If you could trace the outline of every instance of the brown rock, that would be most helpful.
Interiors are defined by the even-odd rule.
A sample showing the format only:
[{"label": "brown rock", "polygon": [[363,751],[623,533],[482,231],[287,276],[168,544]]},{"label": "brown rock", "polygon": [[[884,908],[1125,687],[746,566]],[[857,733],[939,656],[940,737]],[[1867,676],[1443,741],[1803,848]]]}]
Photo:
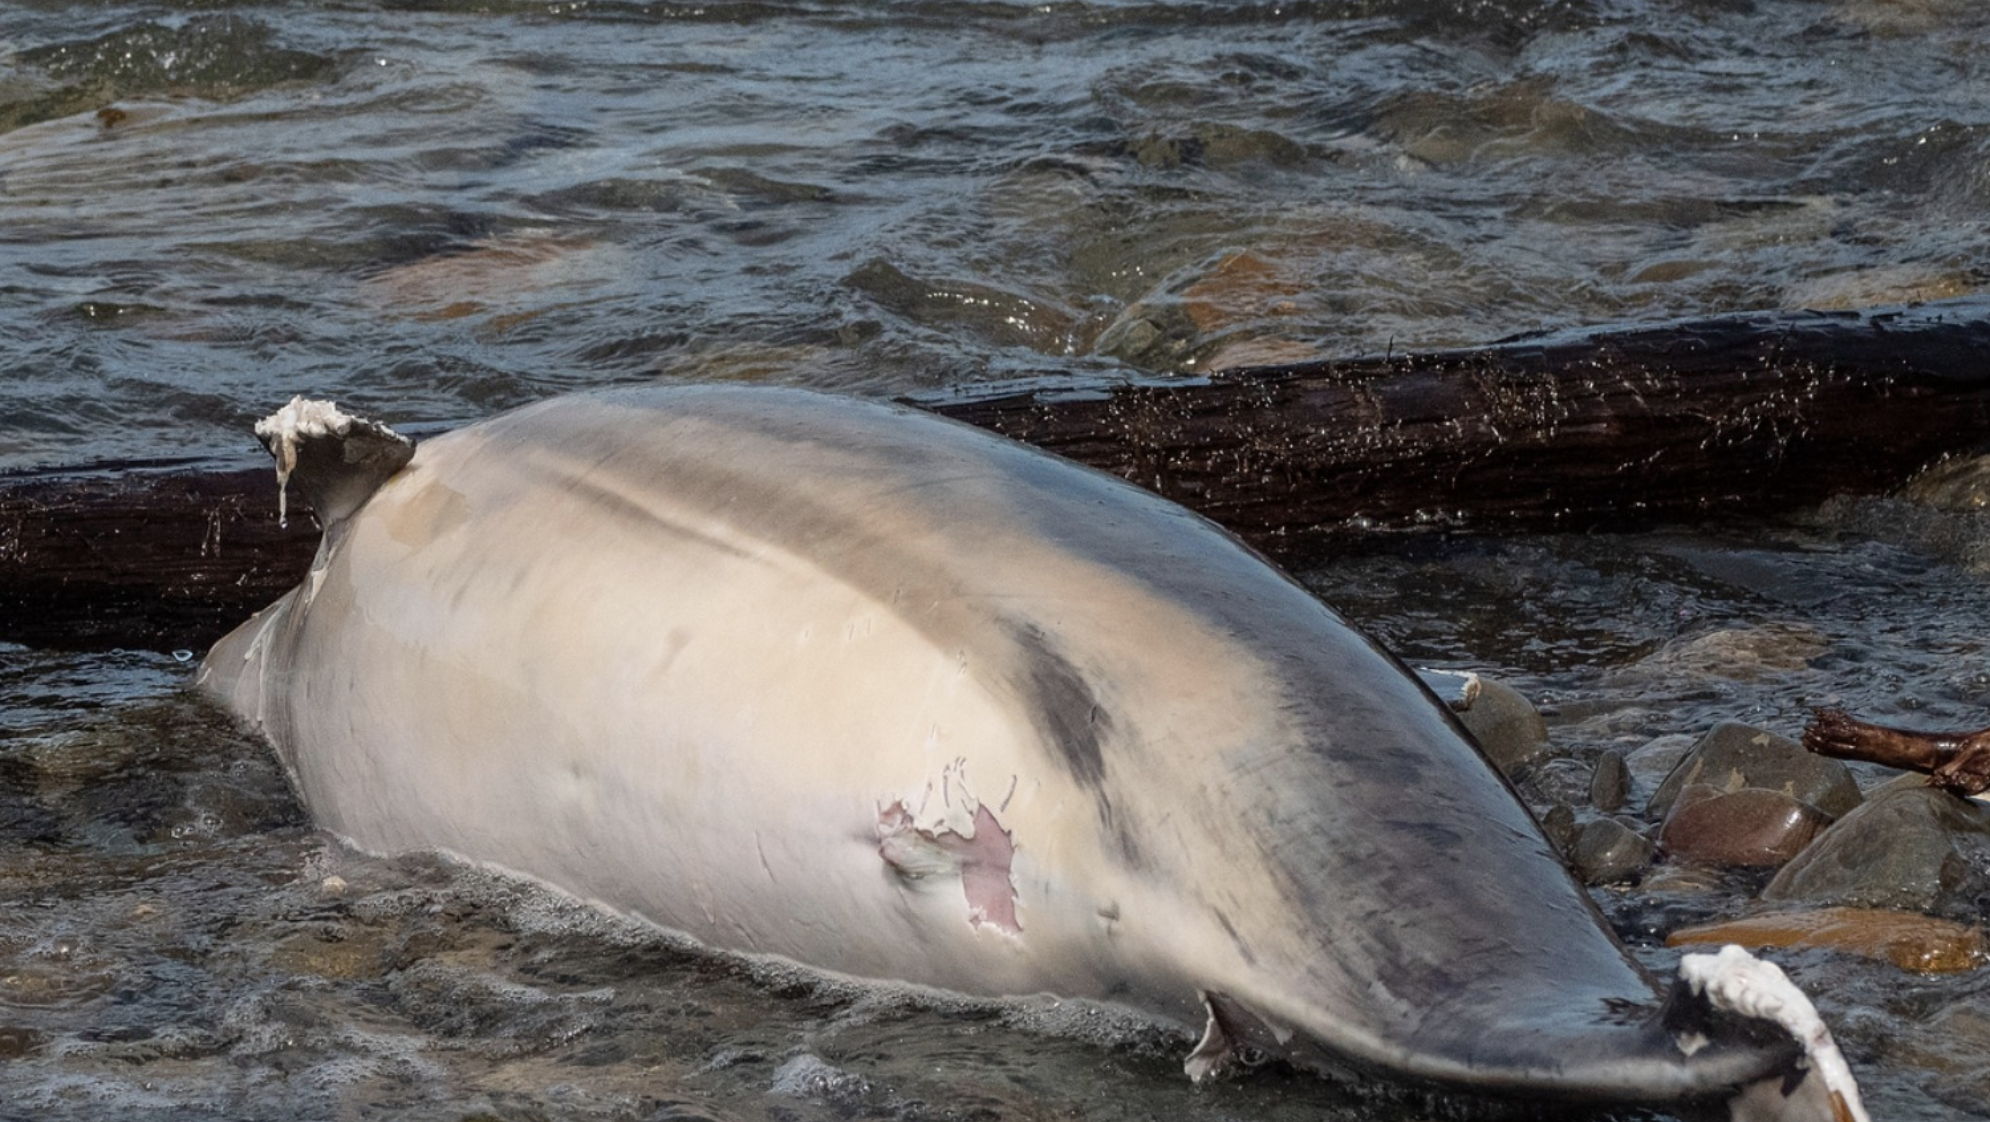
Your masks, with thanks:
[{"label": "brown rock", "polygon": [[1862,802],[1856,782],[1842,763],[1811,755],[1792,739],[1736,722],[1723,722],[1710,729],[1660,785],[1647,806],[1647,817],[1665,818],[1681,790],[1689,784],[1709,784],[1727,793],[1747,787],[1768,788],[1816,808],[1832,818],[1840,817]]},{"label": "brown rock", "polygon": [[1734,943],[1749,947],[1821,947],[1888,961],[1902,969],[1924,973],[1971,971],[1990,959],[1982,928],[1900,911],[1832,906],[1812,911],[1780,912],[1680,929],[1666,938],[1667,946]]},{"label": "brown rock", "polygon": [[1661,828],[1660,844],[1670,856],[1678,860],[1723,867],[1778,867],[1792,859],[1832,821],[1829,815],[1780,791],[1749,787],[1727,793],[1707,785],[1696,785],[1684,791]]}]

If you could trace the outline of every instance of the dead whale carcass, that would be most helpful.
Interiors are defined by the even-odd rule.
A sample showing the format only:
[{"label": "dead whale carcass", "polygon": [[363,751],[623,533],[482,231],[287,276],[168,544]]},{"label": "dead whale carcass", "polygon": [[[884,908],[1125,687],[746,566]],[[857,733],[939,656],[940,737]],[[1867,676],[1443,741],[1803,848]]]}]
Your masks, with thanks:
[{"label": "dead whale carcass", "polygon": [[525,874],[720,947],[983,995],[1048,992],[1120,1003],[1205,1030],[1187,1066],[1200,1077],[1245,1039],[1314,1063],[1502,1093],[1650,1103],[1720,1097],[1822,1119],[1859,1106],[1850,1081],[1796,1076],[1842,1065],[1803,997],[1745,962],[1683,978],[1662,1004],[1507,787],[1428,692],[1372,642],[1216,526],[1130,485],[1002,439],[909,411],[798,391],[693,386],[621,391],[551,400],[409,448],[386,430],[301,400],[258,428],[326,526],[323,547],[303,584],[217,645],[203,666],[203,684],[269,737],[321,823],[372,851],[439,850]]}]

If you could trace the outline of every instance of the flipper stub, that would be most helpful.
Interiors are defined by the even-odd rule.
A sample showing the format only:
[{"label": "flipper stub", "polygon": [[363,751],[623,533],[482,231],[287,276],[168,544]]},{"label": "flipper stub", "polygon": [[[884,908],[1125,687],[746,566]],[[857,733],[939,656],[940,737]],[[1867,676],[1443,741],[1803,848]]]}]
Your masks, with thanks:
[{"label": "flipper stub", "polygon": [[380,423],[342,412],[334,403],[307,399],[300,395],[275,413],[256,424],[254,432],[276,460],[280,519],[287,519],[287,494],[293,481],[303,502],[313,511],[322,527],[328,528],[353,514],[382,484],[412,460],[415,442]]}]

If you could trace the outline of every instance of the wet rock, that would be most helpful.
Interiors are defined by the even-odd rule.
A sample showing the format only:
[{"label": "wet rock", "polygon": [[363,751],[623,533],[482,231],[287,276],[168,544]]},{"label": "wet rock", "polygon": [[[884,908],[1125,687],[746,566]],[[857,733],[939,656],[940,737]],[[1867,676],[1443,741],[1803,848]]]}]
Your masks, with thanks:
[{"label": "wet rock", "polygon": [[1168,294],[1156,294],[1130,305],[1098,335],[1092,346],[1095,353],[1110,356],[1144,369],[1169,369],[1193,365],[1192,352],[1200,340],[1197,329],[1179,298]]},{"label": "wet rock", "polygon": [[729,166],[710,166],[691,169],[688,174],[724,191],[730,202],[744,207],[823,203],[834,201],[835,193],[825,185],[802,181],[787,181],[769,178],[745,167]]},{"label": "wet rock", "polygon": [[1539,818],[1544,835],[1563,853],[1572,856],[1579,834],[1579,827],[1573,808],[1564,803],[1556,803],[1548,808]]},{"label": "wet rock", "polygon": [[1200,360],[1201,367],[1212,372],[1246,367],[1284,365],[1323,360],[1328,356],[1315,345],[1306,341],[1275,338],[1252,338],[1225,339]]},{"label": "wet rock", "polygon": [[1470,707],[1458,716],[1495,766],[1510,774],[1520,765],[1538,759],[1546,750],[1548,737],[1545,721],[1525,697],[1505,683],[1481,676],[1479,694]]},{"label": "wet rock", "polygon": [[666,1103],[644,1117],[643,1122],[732,1122],[735,1116],[719,1112],[708,1106],[685,1101]]},{"label": "wet rock", "polygon": [[1963,999],[1936,1012],[1925,1021],[1925,1032],[1901,1033],[1888,1042],[1888,1059],[1907,1069],[1930,1073],[1937,1077],[1937,1097],[1957,1106],[1954,1117],[1983,1117],[1983,1104],[1990,1101],[1990,1066],[1984,1059],[1990,1056],[1990,1012],[1980,1002]]},{"label": "wet rock", "polygon": [[[1377,324],[1388,319],[1385,307],[1355,298],[1332,278],[1362,276],[1379,287],[1404,294],[1425,290],[1435,276],[1465,271],[1481,293],[1504,289],[1508,280],[1490,272],[1480,276],[1455,247],[1396,225],[1372,210],[1331,205],[1293,216],[1278,236],[1195,260],[1156,259],[1152,234],[1132,255],[1116,247],[1110,272],[1088,264],[1078,271],[1097,274],[1101,291],[1111,291],[1129,275],[1164,276],[1161,282],[1134,299],[1117,320],[1098,336],[1093,350],[1147,370],[1223,369],[1241,364],[1291,362],[1382,346],[1389,333]],[[1174,230],[1176,246],[1207,244],[1214,229]],[[1330,324],[1354,325],[1336,346]],[[1227,139],[1206,150],[1228,151]],[[1165,160],[1171,150],[1164,145],[1154,151]],[[1074,264],[1093,253],[1074,251]]]},{"label": "wet rock", "polygon": [[1710,867],[1693,865],[1667,865],[1658,867],[1639,884],[1640,890],[1644,893],[1656,896],[1689,897],[1703,900],[1722,890],[1725,886],[1723,875],[1719,870]]},{"label": "wet rock", "polygon": [[1298,298],[1304,295],[1308,286],[1299,278],[1284,270],[1278,262],[1249,249],[1224,256],[1182,294],[1185,313],[1200,332],[1211,333],[1242,323],[1273,316],[1291,316],[1299,310]]},{"label": "wet rock", "polygon": [[1657,737],[1628,753],[1624,758],[1631,778],[1632,793],[1645,793],[1648,798],[1694,746],[1695,740],[1690,735],[1675,733]]},{"label": "wet rock", "polygon": [[1890,962],[1902,969],[1924,973],[1969,971],[1983,964],[1990,955],[1981,928],[1917,914],[1890,910],[1836,907],[1807,911],[1779,912],[1689,927],[1672,933],[1666,940],[1668,946],[1735,943],[1752,948],[1820,947]]},{"label": "wet rock", "polygon": [[1842,763],[1812,755],[1791,739],[1736,722],[1721,722],[1703,736],[1660,785],[1646,808],[1647,817],[1665,819],[1682,789],[1691,784],[1708,784],[1726,793],[1753,786],[1778,791],[1836,818],[1848,812],[1862,801],[1856,782]]},{"label": "wet rock", "polygon": [[85,82],[124,98],[152,92],[220,98],[234,97],[279,84],[316,81],[330,76],[338,66],[336,58],[278,46],[273,28],[255,20],[231,14],[193,16],[175,26],[146,21],[92,39],[58,43],[20,51],[17,61],[40,68],[55,77]]},{"label": "wet rock", "polygon": [[1515,769],[1512,774],[1516,786],[1529,806],[1539,808],[1561,804],[1573,807],[1586,805],[1592,770],[1578,759],[1558,758],[1522,765]]},{"label": "wet rock", "polygon": [[1924,786],[1893,787],[1843,817],[1775,877],[1761,894],[1767,900],[1901,909],[1968,918],[1979,915],[1990,896],[1990,807]]},{"label": "wet rock", "polygon": [[1221,169],[1249,162],[1261,162],[1292,167],[1305,161],[1308,153],[1302,145],[1278,133],[1268,130],[1243,128],[1216,122],[1200,122],[1190,126],[1186,132],[1166,134],[1151,132],[1126,141],[1125,154],[1143,167],[1155,170],[1169,170],[1185,166],[1202,166]]},{"label": "wet rock", "polygon": [[1631,775],[1624,754],[1613,750],[1606,750],[1599,758],[1591,777],[1589,796],[1590,805],[1601,811],[1615,811],[1623,807],[1628,799],[1631,783]]},{"label": "wet rock", "polygon": [[31,793],[36,781],[34,770],[17,759],[0,759],[0,840],[16,844],[57,844],[64,838],[65,826],[60,811]]},{"label": "wet rock", "polygon": [[844,284],[886,309],[924,327],[960,327],[1000,346],[1017,346],[1055,355],[1069,352],[1075,317],[1069,311],[1015,292],[967,281],[912,277],[888,261],[873,258],[860,265],[844,278]]},{"label": "wet rock", "polygon": [[1572,848],[1571,860],[1584,882],[1593,885],[1625,882],[1634,879],[1651,866],[1655,848],[1650,841],[1615,819],[1599,818],[1582,825]]},{"label": "wet rock", "polygon": [[1712,786],[1695,784],[1681,793],[1660,832],[1660,845],[1676,860],[1723,867],[1778,867],[1792,859],[1833,821],[1829,815],[1780,791],[1750,786],[1726,793]]},{"label": "wet rock", "polygon": [[32,1028],[20,1026],[0,1026],[0,1059],[18,1059],[40,1050],[45,1040],[43,1033]]},{"label": "wet rock", "polygon": [[383,311],[417,320],[442,321],[481,316],[492,330],[507,331],[584,292],[625,275],[629,264],[623,249],[589,237],[542,229],[523,229],[487,237],[372,274],[362,283],[365,296]]},{"label": "wet rock", "polygon": [[121,1031],[134,1034],[125,1038],[103,1041],[99,1055],[108,1060],[122,1064],[141,1065],[166,1060],[188,1061],[214,1055],[224,1050],[227,1046],[222,1037],[211,1031],[197,1026],[179,1024],[150,1029],[134,1027]]},{"label": "wet rock", "polygon": [[1796,281],[1784,290],[1782,302],[1785,307],[1821,311],[1844,311],[1890,304],[1944,300],[1971,294],[1977,288],[1969,274],[1961,270],[1923,264],[1909,264],[1850,270]]}]

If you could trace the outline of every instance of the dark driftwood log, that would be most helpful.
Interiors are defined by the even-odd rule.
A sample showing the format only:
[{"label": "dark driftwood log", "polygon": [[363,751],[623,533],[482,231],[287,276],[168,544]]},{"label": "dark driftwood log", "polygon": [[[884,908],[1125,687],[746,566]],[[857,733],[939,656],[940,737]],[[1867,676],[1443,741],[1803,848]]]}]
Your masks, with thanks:
[{"label": "dark driftwood log", "polygon": [[1485,348],[1238,370],[1199,380],[1128,385],[967,387],[919,399],[919,405],[1112,472],[1202,512],[1283,561],[1316,559],[1351,527],[1437,525],[1490,529],[1620,525],[1708,514],[1788,511],[1838,493],[1887,489],[1946,453],[1973,449],[1990,439],[1990,301],[1973,300],[1864,313],[1760,313],[1608,331],[1573,332],[1516,339]]},{"label": "dark driftwood log", "polygon": [[245,457],[236,465],[201,462],[131,465],[0,478],[0,640],[67,649],[123,647],[198,650],[297,583],[316,549],[318,532],[308,512],[293,515],[287,528],[278,526],[275,477],[268,461]]},{"label": "dark driftwood log", "polygon": [[[1712,514],[1791,510],[1839,493],[1888,489],[1942,454],[1977,448],[1990,433],[1990,301],[1973,300],[1857,314],[1768,313],[1517,339],[1483,348],[1234,371],[1203,378],[1135,382],[1059,379],[969,387],[917,397],[914,403],[1116,473],[1205,513],[1281,560],[1298,564],[1328,552],[1338,536],[1370,526],[1441,525],[1490,530],[1618,525]],[[268,463],[247,459],[228,465],[181,464],[0,476],[0,640],[50,646],[200,648],[297,581],[317,539],[308,515],[279,530]]]}]

